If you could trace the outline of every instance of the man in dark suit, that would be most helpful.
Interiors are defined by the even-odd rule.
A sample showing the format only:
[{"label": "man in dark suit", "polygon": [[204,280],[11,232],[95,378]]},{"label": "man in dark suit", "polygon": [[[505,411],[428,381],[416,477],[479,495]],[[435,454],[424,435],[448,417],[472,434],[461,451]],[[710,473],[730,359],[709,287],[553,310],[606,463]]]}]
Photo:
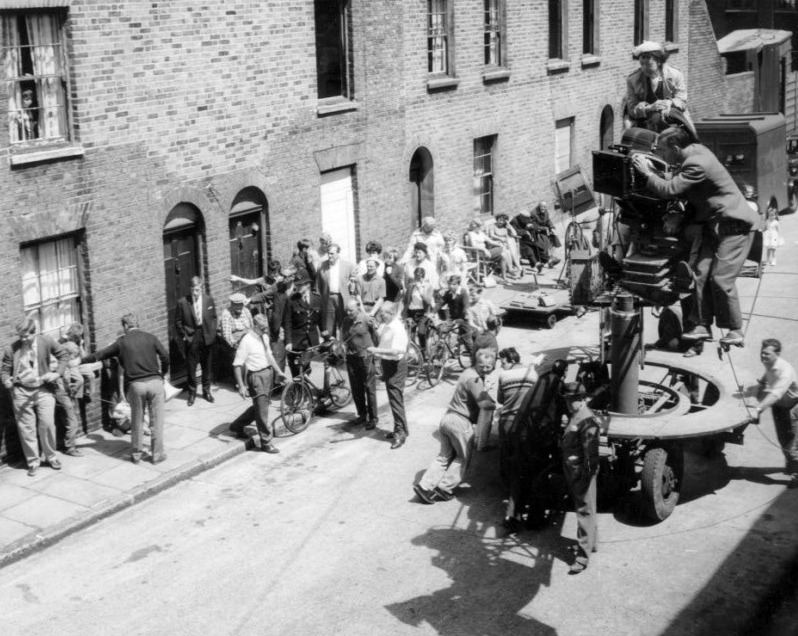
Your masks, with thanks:
[{"label": "man in dark suit", "polygon": [[318,345],[320,341],[319,327],[322,305],[319,295],[311,292],[311,282],[306,272],[300,270],[296,275],[295,282],[296,292],[289,298],[287,307],[284,313],[283,328],[286,343],[285,347],[288,363],[293,377],[297,377],[305,369],[300,366],[298,354],[311,347]]},{"label": "man in dark suit", "polygon": [[754,237],[753,230],[759,230],[762,222],[758,214],[748,206],[740,190],[726,169],[708,148],[692,141],[692,133],[681,127],[671,127],[661,133],[651,150],[669,164],[678,166],[672,179],[663,179],[653,173],[645,155],[639,153],[633,157],[633,165],[647,180],[648,189],[662,199],[685,198],[696,212],[691,222],[700,230],[700,242],[693,272],[687,263],[679,263],[677,277],[694,281],[689,321],[696,326],[682,336],[685,340],[697,342],[710,338],[710,327],[715,320],[719,328],[726,328],[729,332],[719,341],[724,344],[742,346],[742,316],[736,286],[736,279],[743,267]]},{"label": "man in dark suit", "polygon": [[[56,456],[55,421],[55,400],[56,382],[65,372],[69,356],[68,352],[54,340],[48,336],[37,334],[37,324],[27,317],[16,326],[17,340],[5,348],[0,369],[0,378],[4,387],[12,393],[12,400],[19,437],[28,468],[28,476],[34,476],[40,464],[39,446],[47,464],[54,470],[62,469]],[[58,364],[56,371],[50,371],[50,356],[57,358]]]},{"label": "man in dark suit", "polygon": [[345,304],[352,298],[349,288],[350,280],[356,276],[356,267],[351,263],[340,258],[341,247],[336,244],[331,244],[328,249],[328,260],[323,262],[317,275],[317,289],[320,295],[323,314],[322,324],[324,329],[334,336],[341,328],[343,323]]},{"label": "man in dark suit", "polygon": [[203,292],[203,279],[195,276],[191,280],[191,294],[179,300],[176,315],[176,324],[177,332],[182,338],[186,347],[188,406],[194,405],[197,390],[196,371],[197,362],[201,365],[203,396],[207,402],[215,402],[211,392],[211,373],[212,353],[217,331],[217,317],[213,298]]}]

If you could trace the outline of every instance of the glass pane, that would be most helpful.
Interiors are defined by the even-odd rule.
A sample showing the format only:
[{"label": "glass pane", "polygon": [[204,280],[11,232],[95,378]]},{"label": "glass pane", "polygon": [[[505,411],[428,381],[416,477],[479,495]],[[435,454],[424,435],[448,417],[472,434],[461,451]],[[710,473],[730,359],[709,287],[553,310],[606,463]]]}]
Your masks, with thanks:
[{"label": "glass pane", "polygon": [[39,257],[39,276],[42,301],[45,302],[49,300],[57,299],[59,295],[59,287],[56,245],[54,242],[40,244],[38,247]]},{"label": "glass pane", "polygon": [[77,256],[73,239],[64,239],[56,242],[56,248],[58,267],[59,295],[64,296],[77,293],[78,289],[77,264]]}]

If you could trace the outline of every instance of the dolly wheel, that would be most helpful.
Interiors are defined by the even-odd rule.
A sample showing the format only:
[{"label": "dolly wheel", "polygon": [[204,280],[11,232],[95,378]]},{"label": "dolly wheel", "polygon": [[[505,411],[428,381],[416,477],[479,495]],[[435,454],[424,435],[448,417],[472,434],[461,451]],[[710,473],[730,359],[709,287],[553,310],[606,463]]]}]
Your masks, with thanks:
[{"label": "dolly wheel", "polygon": [[546,324],[547,328],[552,329],[553,329],[557,322],[557,316],[553,313],[548,316],[546,320]]},{"label": "dolly wheel", "polygon": [[644,499],[643,506],[646,516],[655,521],[661,521],[667,518],[673,511],[679,499],[684,471],[684,455],[682,446],[674,444],[667,447],[652,447],[645,452],[643,468],[641,476],[641,488]]}]

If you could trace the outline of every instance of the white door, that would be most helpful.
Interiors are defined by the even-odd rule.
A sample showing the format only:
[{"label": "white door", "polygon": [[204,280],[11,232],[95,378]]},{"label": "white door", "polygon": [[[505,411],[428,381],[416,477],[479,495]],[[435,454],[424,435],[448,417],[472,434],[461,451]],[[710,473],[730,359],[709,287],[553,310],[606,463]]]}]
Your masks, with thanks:
[{"label": "white door", "polygon": [[341,258],[353,263],[357,263],[357,250],[355,234],[355,222],[354,201],[352,181],[352,168],[345,168],[321,174],[321,210],[322,230],[330,234],[334,243],[338,243],[341,247]]}]

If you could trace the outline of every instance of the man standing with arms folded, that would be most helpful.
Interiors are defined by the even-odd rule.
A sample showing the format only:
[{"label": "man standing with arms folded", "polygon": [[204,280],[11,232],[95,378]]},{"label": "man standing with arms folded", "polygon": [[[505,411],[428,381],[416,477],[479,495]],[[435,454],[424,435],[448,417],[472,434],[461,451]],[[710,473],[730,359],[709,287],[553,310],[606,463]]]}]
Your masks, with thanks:
[{"label": "man standing with arms folded", "polygon": [[684,198],[693,205],[695,215],[691,222],[699,226],[701,233],[701,240],[694,273],[686,262],[677,265],[677,278],[689,284],[694,280],[689,321],[698,326],[681,336],[685,340],[697,342],[710,338],[710,328],[714,319],[720,327],[729,330],[720,340],[721,344],[743,346],[742,317],[736,286],[736,279],[743,267],[753,240],[752,230],[760,229],[763,220],[748,206],[740,190],[727,170],[707,147],[693,142],[691,134],[682,127],[671,127],[659,134],[652,151],[669,164],[678,166],[672,179],[664,179],[654,174],[644,154],[636,154],[632,160],[635,168],[646,177],[648,189],[662,199]]},{"label": "man standing with arms folded", "polygon": [[254,417],[259,435],[261,450],[267,453],[275,454],[280,452],[272,443],[274,435],[269,423],[268,416],[270,396],[275,374],[280,378],[285,378],[272,353],[269,341],[269,321],[262,313],[253,317],[253,329],[243,336],[238,346],[233,364],[237,390],[243,399],[251,398],[253,405],[230,428],[235,432],[241,434],[244,420]]},{"label": "man standing with arms folded", "polygon": [[[37,334],[37,325],[32,319],[26,318],[16,325],[17,340],[5,348],[0,369],[0,378],[4,387],[11,392],[17,428],[21,445],[27,464],[29,477],[36,476],[40,463],[39,446],[47,464],[54,470],[61,470],[61,465],[56,456],[55,421],[55,399],[56,383],[66,370],[69,353],[49,336]],[[57,370],[50,372],[50,356],[54,356],[58,362]]]},{"label": "man standing with arms folded", "polygon": [[349,281],[356,276],[356,269],[353,264],[340,258],[341,247],[334,243],[329,246],[328,253],[328,260],[322,263],[317,275],[317,288],[320,295],[323,318],[321,328],[334,337],[341,328],[345,314],[344,310],[347,302],[352,297],[349,288]]},{"label": "man standing with arms folded", "polygon": [[377,341],[375,328],[371,319],[365,312],[361,311],[357,300],[351,298],[346,305],[346,316],[343,323],[343,338],[346,349],[346,364],[353,396],[357,412],[357,417],[353,424],[365,424],[368,431],[374,429],[378,423],[376,389],[376,372],[373,355],[370,350]]},{"label": "man standing with arms folded", "polygon": [[196,365],[200,364],[202,375],[203,397],[207,402],[215,402],[211,390],[211,374],[212,352],[217,330],[217,320],[214,300],[203,292],[203,279],[195,276],[191,280],[191,294],[179,300],[176,315],[176,326],[178,334],[183,338],[186,348],[188,406],[192,406],[196,398],[197,385],[196,378]]},{"label": "man standing with arms folded", "polygon": [[789,488],[798,488],[798,378],[793,366],[780,357],[782,346],[778,339],[764,339],[761,346],[760,359],[766,371],[759,381],[760,389],[760,397],[755,411],[757,419],[763,410],[771,408],[777,435],[786,463],[785,471],[790,477]]},{"label": "man standing with arms folded", "polygon": [[169,372],[169,355],[157,337],[138,328],[138,320],[136,314],[128,313],[121,318],[124,334],[115,343],[82,359],[81,364],[117,357],[125,373],[125,380],[127,384],[126,397],[131,407],[131,422],[132,462],[138,465],[142,456],[142,430],[144,409],[149,408],[151,435],[151,460],[154,465],[166,459],[163,442],[165,393],[163,377]]},{"label": "man standing with arms folded", "polygon": [[394,430],[385,436],[393,440],[391,449],[398,449],[404,444],[408,435],[408,429],[404,405],[403,392],[408,369],[406,355],[408,344],[408,334],[399,314],[397,305],[387,300],[380,309],[380,318],[382,323],[378,330],[379,342],[377,347],[371,347],[370,351],[381,359],[382,374],[394,422]]}]

